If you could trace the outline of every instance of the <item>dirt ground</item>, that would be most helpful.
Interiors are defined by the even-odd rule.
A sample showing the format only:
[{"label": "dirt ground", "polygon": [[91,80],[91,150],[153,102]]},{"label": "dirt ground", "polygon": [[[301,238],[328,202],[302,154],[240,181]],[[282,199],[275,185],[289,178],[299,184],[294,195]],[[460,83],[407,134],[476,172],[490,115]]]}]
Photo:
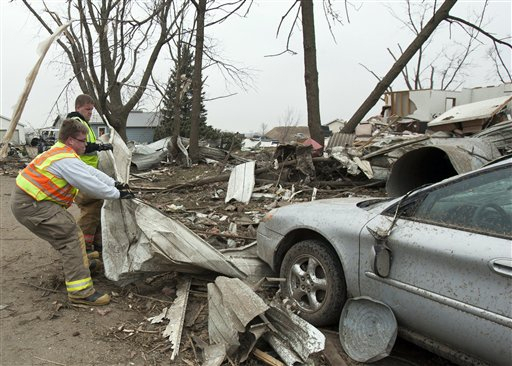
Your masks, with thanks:
[{"label": "dirt ground", "polygon": [[[146,318],[160,314],[163,308],[171,304],[175,296],[176,274],[170,273],[150,278],[124,288],[116,287],[102,275],[93,276],[96,288],[112,294],[112,303],[107,306],[95,308],[71,305],[67,300],[59,257],[49,244],[36,237],[18,223],[11,214],[9,203],[17,171],[12,169],[0,176],[0,365],[199,365],[201,361],[201,342],[207,342],[207,313],[206,282],[214,279],[197,277],[193,279],[179,354],[173,362],[170,358],[172,353],[171,344],[161,336],[164,325],[150,323]],[[238,233],[237,244],[247,243],[255,234],[255,226],[247,222],[255,212],[266,211],[265,202],[256,202],[242,209],[239,205],[227,206],[213,196],[227,187],[224,182],[200,187],[162,192],[140,189],[138,196],[151,201],[152,196],[154,205],[165,211],[173,205],[202,210],[210,216],[226,215],[244,222]],[[399,339],[391,357],[378,363],[380,365],[451,365],[446,361]],[[177,173],[171,169],[157,178],[134,180],[133,186],[167,186],[209,174],[210,167],[201,166],[193,170]],[[215,246],[222,247],[226,245],[226,237],[219,234],[226,229],[213,220],[197,221],[187,223]],[[331,331],[329,336],[331,363],[325,355],[315,357],[315,365],[359,365],[348,358],[341,350],[336,333]],[[261,361],[251,358],[244,365],[263,365]],[[79,211],[74,205],[70,210],[76,217]],[[227,360],[224,365],[236,365]],[[213,202],[204,197],[214,197]],[[188,222],[183,214],[182,221]]]}]

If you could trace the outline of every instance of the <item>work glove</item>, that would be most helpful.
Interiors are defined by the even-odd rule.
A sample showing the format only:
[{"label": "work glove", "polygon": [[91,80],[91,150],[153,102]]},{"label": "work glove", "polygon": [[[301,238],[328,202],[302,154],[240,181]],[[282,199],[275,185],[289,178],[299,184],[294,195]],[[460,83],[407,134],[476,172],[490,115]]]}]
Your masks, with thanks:
[{"label": "work glove", "polygon": [[120,199],[130,199],[135,198],[134,194],[129,190],[121,189],[119,190],[120,194]]},{"label": "work glove", "polygon": [[115,188],[119,190],[123,189],[125,190],[129,190],[129,185],[127,183],[123,183],[121,182],[115,181],[115,185],[114,183]]},{"label": "work glove", "polygon": [[98,151],[105,151],[109,150],[113,151],[113,145],[109,143],[105,143],[103,144],[99,144]]}]

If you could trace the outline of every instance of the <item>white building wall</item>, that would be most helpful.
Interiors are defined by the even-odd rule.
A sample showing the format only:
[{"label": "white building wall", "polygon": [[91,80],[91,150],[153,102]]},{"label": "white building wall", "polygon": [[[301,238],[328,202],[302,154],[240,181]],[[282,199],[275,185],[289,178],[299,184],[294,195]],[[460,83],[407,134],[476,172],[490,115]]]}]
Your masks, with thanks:
[{"label": "white building wall", "polygon": [[331,132],[334,133],[340,132],[341,128],[343,128],[346,122],[337,120],[336,120],[327,124],[328,127]]},{"label": "white building wall", "polygon": [[414,118],[415,118],[421,121],[430,121],[438,115],[446,111],[446,102],[447,98],[456,98],[456,103],[459,104],[460,92],[454,91],[432,90],[417,90],[413,91],[410,91],[409,98],[416,106],[416,111],[408,116]]},{"label": "white building wall", "polygon": [[497,86],[481,87],[469,89],[462,89],[462,93],[466,94],[469,101],[463,104],[481,101],[483,100],[490,99],[503,96],[508,96],[512,95],[512,83],[508,83],[506,84],[502,84]]},{"label": "white building wall", "polygon": [[430,90],[415,90],[409,91],[409,99],[415,105],[416,110],[407,117],[415,118],[422,121],[429,121],[450,109],[451,109],[450,103],[447,103],[448,98],[455,98],[455,106],[471,103],[503,96],[512,95],[512,83],[507,83],[496,86],[473,88],[465,88],[460,91]]},{"label": "white building wall", "polygon": [[[19,123],[18,123],[10,143],[23,145],[26,144],[25,133],[24,125]],[[5,117],[1,116],[0,117],[0,141],[1,141],[6,133],[10,126],[10,120]]]}]

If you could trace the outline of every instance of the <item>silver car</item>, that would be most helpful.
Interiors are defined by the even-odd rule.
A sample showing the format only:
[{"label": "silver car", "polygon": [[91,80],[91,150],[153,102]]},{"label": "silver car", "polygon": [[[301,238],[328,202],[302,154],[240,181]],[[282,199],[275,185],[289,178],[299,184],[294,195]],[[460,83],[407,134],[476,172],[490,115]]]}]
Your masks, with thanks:
[{"label": "silver car", "polygon": [[399,335],[460,364],[512,365],[512,158],[507,158],[480,169],[420,188],[396,199],[372,199],[356,198],[320,200],[303,204],[291,205],[269,211],[258,228],[258,255],[286,280],[281,286],[283,294],[293,300],[303,318],[316,325],[336,324],[347,297],[369,296],[390,306],[398,322]]}]

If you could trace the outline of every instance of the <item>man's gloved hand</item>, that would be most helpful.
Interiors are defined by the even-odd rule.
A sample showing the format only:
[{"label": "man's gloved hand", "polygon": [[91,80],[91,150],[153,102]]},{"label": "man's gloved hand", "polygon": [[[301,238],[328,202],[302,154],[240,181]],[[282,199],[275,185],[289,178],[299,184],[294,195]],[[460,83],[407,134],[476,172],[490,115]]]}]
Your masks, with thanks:
[{"label": "man's gloved hand", "polygon": [[109,143],[102,143],[104,144],[99,144],[98,149],[98,151],[105,151],[109,150],[113,151],[113,145]]},{"label": "man's gloved hand", "polygon": [[134,194],[129,190],[121,189],[119,190],[120,194],[120,199],[130,199],[135,198]]},{"label": "man's gloved hand", "polygon": [[129,185],[127,183],[123,183],[121,182],[115,181],[115,185],[113,186],[119,190],[123,189],[125,190],[129,190]]}]

